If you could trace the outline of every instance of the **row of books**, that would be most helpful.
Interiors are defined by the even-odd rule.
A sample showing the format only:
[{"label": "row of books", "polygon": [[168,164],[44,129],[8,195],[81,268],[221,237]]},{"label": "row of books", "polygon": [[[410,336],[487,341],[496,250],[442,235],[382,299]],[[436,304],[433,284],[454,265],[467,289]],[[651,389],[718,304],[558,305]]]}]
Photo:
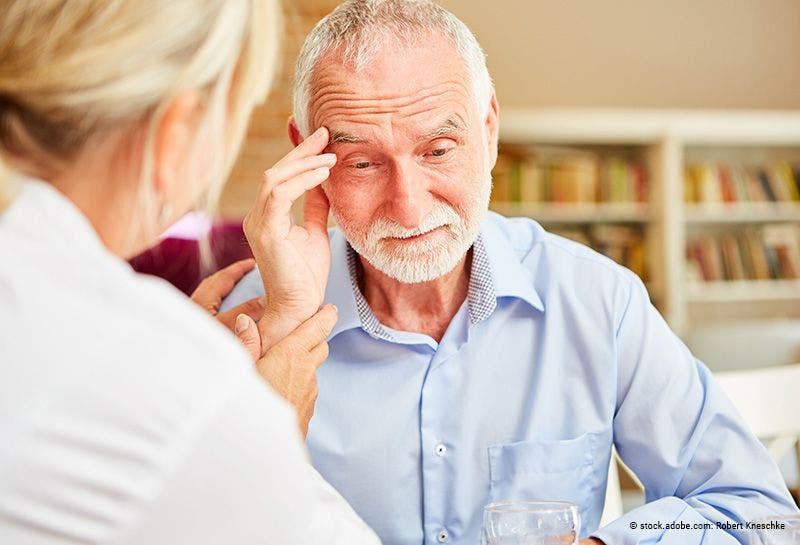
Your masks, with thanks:
[{"label": "row of books", "polygon": [[648,197],[648,174],[643,162],[626,158],[600,156],[594,153],[568,149],[564,150],[558,148],[518,155],[501,154],[493,172],[493,197],[495,201],[512,202],[551,203],[646,202]]},{"label": "row of books", "polygon": [[750,280],[795,279],[800,278],[800,224],[767,224],[758,229],[748,229],[735,232],[715,235],[707,234],[696,238],[687,243],[687,255],[689,276],[690,280],[716,281],[721,280]]},{"label": "row of books", "polygon": [[641,230],[627,226],[603,224],[598,224],[585,228],[556,228],[548,229],[551,233],[562,236],[591,247],[606,256],[631,270],[644,280],[647,280],[647,273],[644,241]]},{"label": "row of books", "polygon": [[779,162],[771,165],[755,167],[747,167],[740,165],[707,163],[690,165],[685,169],[684,184],[685,201],[692,203],[774,202],[800,202],[800,165],[791,165],[786,162]]}]

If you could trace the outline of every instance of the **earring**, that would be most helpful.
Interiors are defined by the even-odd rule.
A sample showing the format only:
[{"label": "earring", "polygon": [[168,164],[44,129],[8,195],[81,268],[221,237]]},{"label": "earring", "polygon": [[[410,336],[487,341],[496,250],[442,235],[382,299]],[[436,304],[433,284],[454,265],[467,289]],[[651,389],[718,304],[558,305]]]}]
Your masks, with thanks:
[{"label": "earring", "polygon": [[173,212],[172,206],[168,201],[162,204],[159,214],[159,223],[163,225],[168,222],[172,215],[172,210]]}]

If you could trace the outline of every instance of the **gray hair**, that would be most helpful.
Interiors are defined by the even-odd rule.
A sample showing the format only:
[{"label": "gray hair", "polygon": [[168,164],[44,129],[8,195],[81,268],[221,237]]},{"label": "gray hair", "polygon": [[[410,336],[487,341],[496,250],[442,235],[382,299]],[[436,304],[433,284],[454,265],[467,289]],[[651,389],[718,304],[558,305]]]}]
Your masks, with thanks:
[{"label": "gray hair", "polygon": [[311,129],[308,116],[313,72],[321,57],[334,50],[341,50],[344,62],[358,70],[364,67],[386,46],[387,40],[393,38],[399,44],[414,43],[420,36],[430,33],[441,33],[453,42],[467,69],[473,89],[474,98],[483,116],[488,109],[493,86],[486,64],[485,54],[469,28],[455,16],[431,0],[347,0],[319,22],[306,38],[298,56],[292,90],[294,120],[302,135],[307,136]]}]

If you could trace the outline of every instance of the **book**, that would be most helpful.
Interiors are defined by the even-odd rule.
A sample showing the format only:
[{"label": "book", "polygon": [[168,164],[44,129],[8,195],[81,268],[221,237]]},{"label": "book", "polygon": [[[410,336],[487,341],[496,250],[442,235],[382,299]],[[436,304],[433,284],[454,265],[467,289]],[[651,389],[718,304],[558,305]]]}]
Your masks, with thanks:
[{"label": "book", "polygon": [[539,146],[532,149],[511,149],[502,152],[493,171],[494,189],[492,197],[494,202],[571,203],[569,204],[648,202],[649,176],[644,163],[638,160],[609,155],[604,156],[593,151],[552,146]]},{"label": "book", "polygon": [[747,279],[744,265],[737,240],[737,237],[732,234],[725,234],[721,240],[721,246],[723,262],[725,270],[725,278],[728,280],[743,280]]},{"label": "book", "polygon": [[771,259],[773,278],[797,279],[800,275],[800,226],[789,224],[775,224],[762,227],[762,239]]},{"label": "book", "polygon": [[767,195],[762,185],[752,169],[742,169],[742,174],[746,180],[748,192],[751,201],[756,202],[763,202],[768,200]]},{"label": "book", "polygon": [[769,266],[764,248],[758,234],[755,230],[748,230],[745,234],[748,249],[753,268],[753,279],[762,280],[767,280],[771,278]]},{"label": "book", "polygon": [[684,201],[688,203],[695,203],[699,201],[699,197],[696,190],[698,186],[696,173],[696,169],[690,166],[684,167]]},{"label": "book", "polygon": [[713,236],[708,235],[701,238],[701,247],[708,265],[709,280],[713,281],[724,280],[725,276],[724,267],[719,242],[717,238]]},{"label": "book", "polygon": [[773,166],[774,175],[780,182],[784,188],[787,201],[800,201],[800,192],[792,169],[788,163],[784,161],[782,161]]},{"label": "book", "polygon": [[746,166],[723,163],[718,164],[702,163],[686,165],[684,169],[684,200],[688,203],[710,203],[775,202],[800,202],[800,181],[797,176],[799,166],[790,164],[786,161],[779,161],[768,165]]},{"label": "book", "polygon": [[730,167],[730,175],[734,188],[735,200],[738,202],[745,202],[753,200],[749,193],[746,174],[741,167],[734,165]]},{"label": "book", "polygon": [[762,227],[717,234],[698,235],[687,241],[686,252],[687,265],[697,277],[705,281],[720,281],[787,279],[800,279],[800,224],[767,224]]},{"label": "book", "polygon": [[745,276],[746,279],[755,279],[756,275],[753,261],[745,235],[741,234],[736,237],[737,244],[739,248],[739,254],[741,258]]},{"label": "book", "polygon": [[735,192],[730,169],[727,165],[719,165],[717,168],[717,172],[722,200],[724,202],[728,203],[735,202],[738,200]]},{"label": "book", "polygon": [[543,201],[543,188],[542,169],[534,157],[525,157],[520,161],[519,168],[519,194],[521,202],[527,202],[535,203]]},{"label": "book", "polygon": [[687,248],[688,252],[688,256],[696,265],[697,269],[700,273],[700,277],[705,281],[711,281],[715,280],[712,269],[711,258],[706,248],[701,240],[696,240],[689,243]]},{"label": "book", "polygon": [[604,224],[592,225],[588,232],[592,247],[604,255],[628,268],[643,279],[647,280],[646,255],[644,241],[640,231],[630,226]]},{"label": "book", "polygon": [[762,169],[755,170],[755,176],[762,188],[768,200],[774,202],[777,200],[777,196],[766,172]]},{"label": "book", "polygon": [[698,194],[700,202],[707,203],[716,203],[723,202],[723,193],[717,169],[707,163],[698,167],[698,173],[697,177],[699,185],[699,190]]}]

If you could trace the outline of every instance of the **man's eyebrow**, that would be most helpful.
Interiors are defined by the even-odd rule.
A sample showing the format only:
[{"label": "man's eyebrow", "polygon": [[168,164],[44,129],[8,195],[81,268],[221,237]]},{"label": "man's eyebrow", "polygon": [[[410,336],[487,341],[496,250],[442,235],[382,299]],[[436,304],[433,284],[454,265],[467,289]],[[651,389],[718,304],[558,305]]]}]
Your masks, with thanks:
[{"label": "man's eyebrow", "polygon": [[327,145],[340,144],[363,143],[367,140],[356,135],[342,131],[333,129],[335,130],[330,130],[329,137],[329,144]]},{"label": "man's eyebrow", "polygon": [[423,136],[424,139],[432,139],[449,134],[456,133],[462,133],[466,131],[466,127],[462,121],[456,117],[450,117],[441,125]]},{"label": "man's eyebrow", "polygon": [[[450,117],[440,126],[424,135],[422,139],[433,139],[447,134],[458,133],[462,133],[466,131],[466,127],[462,121],[456,117]],[[329,133],[329,141],[328,145],[341,144],[348,144],[365,143],[369,141],[366,139],[351,133],[335,129],[331,129]]]}]

